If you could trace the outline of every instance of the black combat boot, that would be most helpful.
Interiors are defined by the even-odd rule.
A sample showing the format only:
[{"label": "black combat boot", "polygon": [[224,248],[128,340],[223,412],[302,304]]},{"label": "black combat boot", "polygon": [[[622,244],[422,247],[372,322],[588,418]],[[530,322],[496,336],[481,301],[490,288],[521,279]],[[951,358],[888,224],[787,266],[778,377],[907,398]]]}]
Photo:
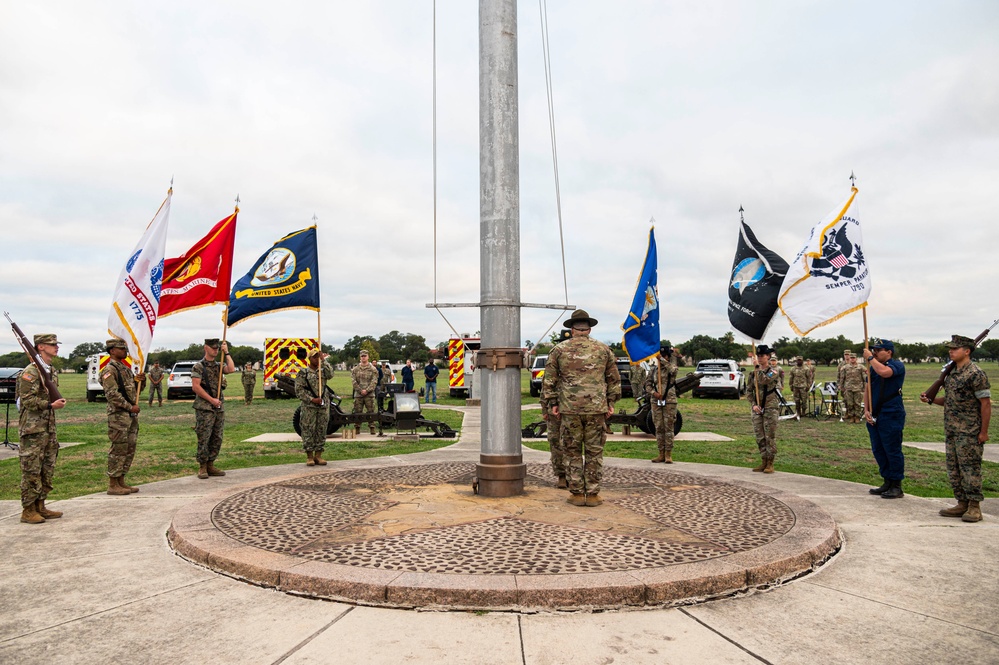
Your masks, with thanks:
[{"label": "black combat boot", "polygon": [[869,493],[873,495],[882,495],[889,489],[891,485],[891,481],[884,479],[882,485],[876,488],[869,489]]},{"label": "black combat boot", "polygon": [[901,488],[901,480],[888,481],[892,484],[885,492],[881,494],[881,498],[886,499],[891,499],[902,498],[904,494]]}]

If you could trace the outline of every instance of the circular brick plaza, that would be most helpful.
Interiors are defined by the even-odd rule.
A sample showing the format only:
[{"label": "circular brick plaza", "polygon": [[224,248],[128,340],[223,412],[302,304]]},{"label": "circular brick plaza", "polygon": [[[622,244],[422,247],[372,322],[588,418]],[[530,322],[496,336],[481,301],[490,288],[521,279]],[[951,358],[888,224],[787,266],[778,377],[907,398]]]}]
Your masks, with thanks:
[{"label": "circular brick plaza", "polygon": [[600,507],[578,507],[566,504],[567,491],[555,489],[549,466],[529,463],[524,495],[500,499],[479,497],[471,491],[476,466],[468,461],[330,471],[311,469],[294,476],[231,488],[189,505],[176,514],[167,537],[178,555],[223,574],[292,593],[355,603],[404,607],[511,610],[609,608],[680,604],[771,586],[812,571],[837,551],[841,542],[835,522],[825,513],[804,499],[750,483],[734,483],[661,467],[647,470],[605,466]]}]

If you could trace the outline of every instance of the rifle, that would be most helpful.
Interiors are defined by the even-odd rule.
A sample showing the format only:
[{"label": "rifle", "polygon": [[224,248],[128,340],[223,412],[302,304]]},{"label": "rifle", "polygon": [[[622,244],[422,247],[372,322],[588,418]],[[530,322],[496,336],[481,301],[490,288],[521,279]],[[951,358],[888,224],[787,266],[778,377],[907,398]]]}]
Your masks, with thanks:
[{"label": "rifle", "polygon": [[10,323],[13,331],[20,345],[31,361],[35,365],[39,372],[40,377],[45,387],[51,403],[64,399],[58,389],[49,372],[44,369],[44,363],[39,357],[33,344],[29,342],[26,336],[16,323],[12,321],[8,313],[5,310],[4,315]]},{"label": "rifle", "polygon": [[[933,404],[938,392],[943,385],[947,376],[953,371],[955,365],[953,361],[949,361],[944,366],[938,379],[925,392],[928,403]],[[974,341],[975,348],[988,336],[989,332],[999,324],[999,319],[996,319],[993,323],[980,334]]]}]

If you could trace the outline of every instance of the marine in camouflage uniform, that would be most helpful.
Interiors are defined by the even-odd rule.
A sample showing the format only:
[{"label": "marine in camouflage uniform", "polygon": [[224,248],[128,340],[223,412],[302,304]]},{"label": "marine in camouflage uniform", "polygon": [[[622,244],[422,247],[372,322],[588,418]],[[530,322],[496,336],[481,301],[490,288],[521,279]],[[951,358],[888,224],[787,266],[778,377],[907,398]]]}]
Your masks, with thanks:
[{"label": "marine in camouflage uniform", "polygon": [[326,397],[326,382],[333,377],[333,369],[319,349],[312,349],[308,355],[309,364],[298,372],[295,381],[296,397],[301,400],[300,423],[303,448],[307,456],[307,466],[328,464],[322,457],[324,450],[330,411],[330,404]]},{"label": "marine in camouflage uniform", "polygon": [[673,464],[671,455],[674,443],[674,430],[677,407],[677,396],[675,388],[677,368],[672,349],[667,343],[661,346],[659,355],[654,359],[653,364],[647,375],[643,388],[651,403],[651,410],[656,436],[659,455],[651,462]]},{"label": "marine in camouflage uniform", "polygon": [[162,380],[165,374],[157,361],[148,371],[147,375],[150,385],[148,404],[152,406],[155,394],[158,399],[159,406],[162,406],[163,397],[162,396]]},{"label": "marine in camouflage uniform", "polygon": [[752,408],[752,423],[761,457],[761,464],[753,468],[753,472],[774,473],[773,465],[777,453],[776,436],[779,413],[779,401],[777,396],[779,375],[768,363],[772,350],[766,345],[760,345],[757,349],[757,361],[759,366],[751,373],[747,386],[747,398]]},{"label": "marine in camouflage uniform", "polygon": [[797,418],[799,421],[806,413],[808,395],[811,385],[811,375],[809,369],[804,366],[803,358],[797,357],[795,366],[791,370],[789,376],[789,384],[791,388],[796,410]]},{"label": "marine in camouflage uniform", "polygon": [[[981,463],[984,445],[988,440],[988,431],[991,415],[991,398],[990,383],[984,371],[969,359],[974,347],[974,340],[955,334],[947,345],[950,349],[950,356],[955,365],[944,381],[945,397],[935,397],[934,404],[944,404],[944,423],[946,438],[946,461],[949,480],[958,505],[940,511],[941,516],[958,517],[967,522],[976,522],[982,519],[980,503],[983,499],[982,488]],[[928,402],[927,395],[923,393],[920,400]]]},{"label": "marine in camouflage uniform", "polygon": [[[375,406],[375,393],[378,386],[378,371],[375,365],[369,362],[367,352],[360,352],[360,362],[351,372],[354,400],[352,414],[367,413],[376,413]],[[369,422],[369,433],[375,434],[375,426],[373,422]],[[355,423],[355,433],[360,433],[360,423]]]},{"label": "marine in camouflage uniform", "polygon": [[[205,339],[205,357],[194,365],[191,371],[192,385],[195,395],[193,407],[195,411],[195,431],[198,443],[197,450],[197,459],[199,463],[198,479],[206,479],[210,476],[224,476],[225,472],[216,468],[214,463],[220,451],[223,436],[225,416],[224,391],[227,386],[226,374],[232,373],[236,370],[226,344],[221,344],[217,338]],[[224,366],[216,360],[220,352],[224,355]],[[220,372],[222,391],[219,390]]]},{"label": "marine in camouflage uniform", "polygon": [[241,373],[241,380],[244,390],[244,403],[248,405],[252,403],[253,395],[256,382],[256,372],[253,368],[251,363],[246,363]]},{"label": "marine in camouflage uniform", "polygon": [[119,338],[111,338],[106,341],[106,349],[111,358],[101,374],[101,382],[107,401],[108,436],[110,443],[107,464],[107,473],[109,480],[107,495],[127,495],[139,491],[139,488],[128,485],[125,480],[135,455],[139,425],[138,386],[134,375],[130,367],[123,362],[128,357],[128,348],[126,342]]},{"label": "marine in camouflage uniform", "polygon": [[551,406],[551,412],[561,423],[561,435],[564,446],[567,483],[571,494],[568,503],[579,506],[597,506],[603,502],[599,496],[607,417],[613,413],[614,405],[621,397],[621,380],[612,351],[604,344],[589,337],[590,328],[598,323],[583,310],[577,310],[562,324],[572,330],[572,337],[554,347],[549,355],[543,381],[542,396]]},{"label": "marine in camouflage uniform", "polygon": [[[19,458],[21,473],[20,489],[22,508],[21,522],[35,524],[63,516],[61,512],[47,509],[44,504],[47,495],[51,492],[55,466],[59,448],[56,432],[55,410],[65,407],[66,399],[51,402],[37,367],[33,363],[24,369],[17,382],[16,393],[19,412],[18,432],[19,436]],[[51,369],[51,363],[58,351],[59,343],[55,334],[34,335],[33,342],[36,350],[52,381],[58,386],[58,377]]]},{"label": "marine in camouflage uniform", "polygon": [[844,407],[844,415],[846,422],[855,423],[860,423],[863,412],[863,396],[867,373],[864,368],[858,364],[856,355],[851,355],[849,363],[842,368],[838,388],[843,395]]}]

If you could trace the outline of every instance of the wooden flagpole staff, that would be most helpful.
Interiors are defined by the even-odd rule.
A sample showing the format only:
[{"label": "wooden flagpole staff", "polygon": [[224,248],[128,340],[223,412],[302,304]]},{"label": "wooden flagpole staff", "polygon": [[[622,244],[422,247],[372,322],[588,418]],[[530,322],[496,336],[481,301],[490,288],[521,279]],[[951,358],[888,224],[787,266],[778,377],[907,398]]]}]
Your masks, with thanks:
[{"label": "wooden flagpole staff", "polygon": [[[865,383],[865,411],[873,416],[873,413],[871,401],[871,389],[869,371],[868,369],[868,379]],[[869,352],[869,338],[867,316],[866,312],[867,306],[866,303],[862,309],[864,330],[864,350]],[[868,368],[870,367],[868,362]]]}]

